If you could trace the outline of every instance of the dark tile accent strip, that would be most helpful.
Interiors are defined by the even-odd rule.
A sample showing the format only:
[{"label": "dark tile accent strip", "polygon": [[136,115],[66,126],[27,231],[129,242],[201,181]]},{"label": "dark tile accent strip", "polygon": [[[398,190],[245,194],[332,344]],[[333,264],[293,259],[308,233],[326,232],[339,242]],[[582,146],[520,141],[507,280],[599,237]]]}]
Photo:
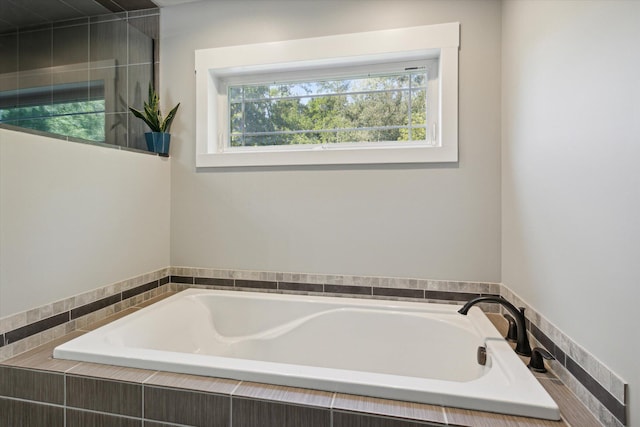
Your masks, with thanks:
[{"label": "dark tile accent strip", "polygon": [[440,300],[465,302],[477,297],[481,296],[481,294],[473,293],[454,292],[444,291],[433,291],[425,290],[425,298],[428,299]]},{"label": "dark tile accent strip", "polygon": [[230,423],[230,397],[221,395],[149,386],[144,387],[144,413],[146,419],[198,426],[217,427],[228,427]]},{"label": "dark tile accent strip", "polygon": [[159,282],[159,286],[162,286],[170,282],[170,276],[166,276],[166,277],[160,279]]},{"label": "dark tile accent strip", "polygon": [[66,406],[135,417],[142,417],[142,386],[139,384],[90,378],[71,375],[66,375]]},{"label": "dark tile accent strip", "polygon": [[194,277],[184,276],[170,276],[170,282],[175,283],[194,284]]},{"label": "dark tile accent strip", "polygon": [[373,287],[373,296],[386,296],[397,297],[414,298],[423,299],[426,291],[419,289],[391,288],[383,288]]},{"label": "dark tile accent strip", "polygon": [[0,397],[0,426],[40,427],[44,426],[51,427],[64,427],[64,408],[55,406],[45,405],[16,400],[5,399]]},{"label": "dark tile accent strip", "polygon": [[4,334],[0,334],[0,347],[4,346],[5,344],[5,338]]},{"label": "dark tile accent strip", "polygon": [[249,280],[245,280],[235,279],[235,287],[255,288],[260,289],[277,289],[277,282],[273,281]]},{"label": "dark tile accent strip", "polygon": [[66,427],[108,426],[111,427],[142,427],[142,420],[140,419],[124,418],[111,415],[77,410],[68,408],[66,412]]},{"label": "dark tile accent strip", "polygon": [[278,282],[278,289],[281,290],[297,291],[316,292],[323,292],[323,284],[314,284],[291,282]]},{"label": "dark tile accent strip", "polygon": [[556,346],[554,342],[545,334],[534,324],[530,322],[529,329],[532,335],[539,341],[541,345],[551,353],[561,365],[565,366],[565,353]]},{"label": "dark tile accent strip", "polygon": [[89,303],[71,310],[71,320],[75,319],[79,317],[83,316],[121,301],[121,294],[115,294],[90,303]]},{"label": "dark tile accent strip", "polygon": [[486,296],[489,296],[497,298],[503,298],[498,294],[493,294],[483,293],[479,295],[484,297]]},{"label": "dark tile accent strip", "polygon": [[200,285],[220,286],[224,286],[233,287],[234,285],[234,279],[214,278],[209,278],[195,277],[195,284]]},{"label": "dark tile accent strip", "polygon": [[69,316],[70,312],[65,312],[27,325],[5,333],[6,344],[10,344],[33,335],[67,322],[70,320]]},{"label": "dark tile accent strip", "polygon": [[555,349],[553,353],[554,357],[556,357],[556,360],[562,364],[564,366],[566,366],[566,354],[557,346],[555,346]]},{"label": "dark tile accent strip", "polygon": [[149,291],[158,287],[160,282],[156,280],[130,289],[122,292],[122,300],[124,300],[140,294]]},{"label": "dark tile accent strip", "polygon": [[360,295],[372,295],[372,288],[367,286],[340,285],[326,284],[325,283],[324,288],[325,292],[331,293],[355,294]]},{"label": "dark tile accent strip", "polygon": [[56,373],[0,366],[0,396],[4,396],[63,405],[64,401],[64,375]]},{"label": "dark tile accent strip", "polygon": [[566,367],[569,372],[597,399],[625,426],[627,422],[626,411],[626,406],[617,400],[580,366],[574,360],[567,356],[566,359]]},{"label": "dark tile accent strip", "polygon": [[555,345],[552,340],[548,337],[534,324],[530,323],[529,328],[531,333],[540,343],[546,349],[551,353],[554,354]]}]

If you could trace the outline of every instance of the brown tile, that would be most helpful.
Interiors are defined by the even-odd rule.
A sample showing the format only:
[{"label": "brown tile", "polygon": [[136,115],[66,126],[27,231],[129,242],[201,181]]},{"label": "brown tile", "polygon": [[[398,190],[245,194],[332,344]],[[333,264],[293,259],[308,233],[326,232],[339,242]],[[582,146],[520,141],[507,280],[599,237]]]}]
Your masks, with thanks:
[{"label": "brown tile", "polygon": [[36,403],[0,398],[0,426],[41,427],[45,426],[50,427],[64,427],[64,410],[62,407],[36,404]]},{"label": "brown tile", "polygon": [[81,362],[66,372],[75,375],[120,381],[134,383],[142,383],[153,375],[156,371],[147,370],[109,365],[85,362]]},{"label": "brown tile", "polygon": [[333,397],[333,393],[322,391],[289,387],[266,384],[247,382],[243,382],[233,394],[235,399],[236,396],[281,402],[291,404],[329,408]]},{"label": "brown tile", "polygon": [[310,427],[330,427],[331,420],[330,411],[326,409],[315,408],[278,403],[259,400],[240,398],[234,397],[232,401],[233,423],[233,427],[297,427],[301,426]]},{"label": "brown tile", "polygon": [[230,422],[230,397],[221,395],[163,388],[144,385],[144,409],[145,419],[196,426],[211,427],[228,427]]},{"label": "brown tile", "polygon": [[234,287],[234,279],[217,278],[213,278],[195,277],[195,284],[200,285],[213,286],[217,286]]},{"label": "brown tile", "polygon": [[425,298],[430,300],[453,301],[462,302],[466,302],[472,299],[480,296],[480,294],[474,293],[457,292],[445,291],[439,291],[425,290]]},{"label": "brown tile", "polygon": [[209,377],[183,374],[159,371],[145,381],[145,386],[160,386],[174,388],[185,389],[210,393],[229,394],[239,385],[241,381]]},{"label": "brown tile", "polygon": [[6,345],[16,342],[66,323],[70,321],[69,312],[65,312],[34,322],[13,330],[4,333],[5,341]]},{"label": "brown tile", "polygon": [[487,317],[496,328],[501,335],[506,336],[508,329],[508,323],[506,319],[500,314],[496,313],[485,313]]},{"label": "brown tile", "polygon": [[584,386],[591,395],[592,395],[623,425],[627,425],[627,407],[623,403],[619,401],[594,378],[577,362],[570,357],[566,357],[565,366],[569,373]]},{"label": "brown tile", "polygon": [[94,427],[142,427],[142,420],[138,419],[126,418],[103,414],[82,411],[71,409],[66,409],[66,427],[85,427],[89,426]]},{"label": "brown tile", "polygon": [[557,380],[540,379],[540,383],[556,402],[560,408],[561,415],[571,426],[590,427],[600,427],[601,425],[596,419],[578,399],[571,391],[570,389]]},{"label": "brown tile", "polygon": [[59,345],[79,336],[85,333],[75,331],[60,338],[21,354],[1,363],[6,365],[52,371],[64,372],[80,362],[60,359],[55,359],[52,357],[53,349]]},{"label": "brown tile", "polygon": [[286,405],[285,410],[285,427],[298,427],[302,426],[309,427],[331,427],[331,414],[329,409],[311,408],[311,407],[291,405]]},{"label": "brown tile", "polygon": [[89,331],[94,330],[109,323],[133,313],[139,309],[133,308],[129,308],[113,314],[103,319],[96,322],[90,324],[78,329],[80,330]]},{"label": "brown tile", "polygon": [[173,274],[170,278],[170,282],[173,283],[192,284],[194,284],[194,277],[188,276],[173,276]]},{"label": "brown tile", "polygon": [[150,282],[122,291],[122,300],[128,299],[152,290],[158,288],[159,284],[159,280],[155,280]]},{"label": "brown tile", "polygon": [[78,408],[124,415],[135,417],[141,417],[142,397],[142,386],[138,384],[105,380],[69,375],[66,378],[67,381],[66,386],[67,406]]},{"label": "brown tile", "polygon": [[408,402],[391,400],[362,396],[343,394],[336,394],[332,409],[337,409],[355,412],[360,412],[385,416],[404,418],[415,420],[441,423],[445,423],[445,418],[443,408],[439,406]]},{"label": "brown tile", "polygon": [[398,419],[394,418],[379,417],[360,414],[340,412],[341,411],[334,411],[333,416],[333,422],[332,427],[415,427],[436,426],[436,424],[432,424]]},{"label": "brown tile", "polygon": [[453,408],[445,408],[446,416],[449,423],[458,426],[489,427],[511,427],[515,426],[522,427],[563,427],[567,425],[562,421],[554,421],[532,418],[523,417],[476,411]]},{"label": "brown tile", "polygon": [[286,282],[278,281],[278,289],[281,290],[295,291],[308,292],[323,292],[323,288],[324,288],[322,284],[304,283],[290,282]]},{"label": "brown tile", "polygon": [[372,287],[373,295],[376,296],[397,297],[423,299],[425,294],[425,291],[421,289],[412,289],[392,288],[376,287]]},{"label": "brown tile", "polygon": [[80,306],[72,309],[71,312],[71,320],[81,317],[99,310],[115,304],[122,301],[121,294],[115,294]]},{"label": "brown tile", "polygon": [[364,295],[372,295],[372,287],[368,286],[344,285],[324,284],[324,292],[327,293],[345,294]]},{"label": "brown tile", "polygon": [[143,426],[146,427],[173,427],[176,425],[174,424],[168,424],[152,421],[147,420],[143,420]]},{"label": "brown tile", "polygon": [[0,395],[17,398],[57,404],[64,404],[64,374],[46,372],[5,366],[0,366]]},{"label": "brown tile", "polygon": [[239,279],[235,279],[235,287],[253,288],[258,289],[277,289],[277,282],[273,281],[251,280]]},{"label": "brown tile", "polygon": [[169,297],[177,293],[178,292],[172,291],[168,291],[161,295],[159,295],[155,297],[140,303],[136,304],[135,307],[141,308],[146,307],[160,301]]}]

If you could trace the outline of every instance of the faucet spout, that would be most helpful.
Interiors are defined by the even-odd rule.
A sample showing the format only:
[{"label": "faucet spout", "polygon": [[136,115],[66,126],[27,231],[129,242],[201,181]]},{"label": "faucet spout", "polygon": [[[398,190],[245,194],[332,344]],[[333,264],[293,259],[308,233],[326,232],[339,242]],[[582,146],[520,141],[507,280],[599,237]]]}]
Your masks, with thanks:
[{"label": "faucet spout", "polygon": [[475,304],[483,302],[491,302],[501,304],[508,310],[515,320],[517,328],[517,336],[515,352],[524,356],[531,356],[532,353],[527,334],[524,313],[502,297],[485,296],[473,299],[467,302],[458,312],[463,315],[467,315],[469,309]]}]

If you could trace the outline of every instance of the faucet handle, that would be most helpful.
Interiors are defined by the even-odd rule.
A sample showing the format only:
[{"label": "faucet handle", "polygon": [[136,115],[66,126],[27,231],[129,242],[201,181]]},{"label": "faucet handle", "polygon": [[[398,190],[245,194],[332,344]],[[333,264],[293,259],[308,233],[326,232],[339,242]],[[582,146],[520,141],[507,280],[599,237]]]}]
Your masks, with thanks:
[{"label": "faucet handle", "polygon": [[533,371],[541,373],[548,372],[544,364],[544,359],[551,360],[555,360],[552,354],[543,348],[537,347],[532,350],[532,353],[528,367]]},{"label": "faucet handle", "polygon": [[505,337],[506,341],[516,342],[517,340],[517,326],[514,318],[510,315],[506,313],[502,315],[508,322],[508,331]]}]

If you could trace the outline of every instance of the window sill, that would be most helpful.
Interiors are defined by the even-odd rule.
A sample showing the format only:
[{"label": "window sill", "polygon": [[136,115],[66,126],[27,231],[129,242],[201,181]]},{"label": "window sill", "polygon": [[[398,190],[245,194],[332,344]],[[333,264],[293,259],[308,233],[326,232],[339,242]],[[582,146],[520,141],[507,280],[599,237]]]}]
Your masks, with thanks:
[{"label": "window sill", "polygon": [[445,147],[410,146],[411,147],[346,148],[321,148],[281,151],[283,150],[273,151],[265,150],[229,151],[215,154],[211,153],[197,155],[196,162],[196,167],[243,167],[252,166],[329,165],[370,164],[439,163],[457,161],[457,150]]}]

